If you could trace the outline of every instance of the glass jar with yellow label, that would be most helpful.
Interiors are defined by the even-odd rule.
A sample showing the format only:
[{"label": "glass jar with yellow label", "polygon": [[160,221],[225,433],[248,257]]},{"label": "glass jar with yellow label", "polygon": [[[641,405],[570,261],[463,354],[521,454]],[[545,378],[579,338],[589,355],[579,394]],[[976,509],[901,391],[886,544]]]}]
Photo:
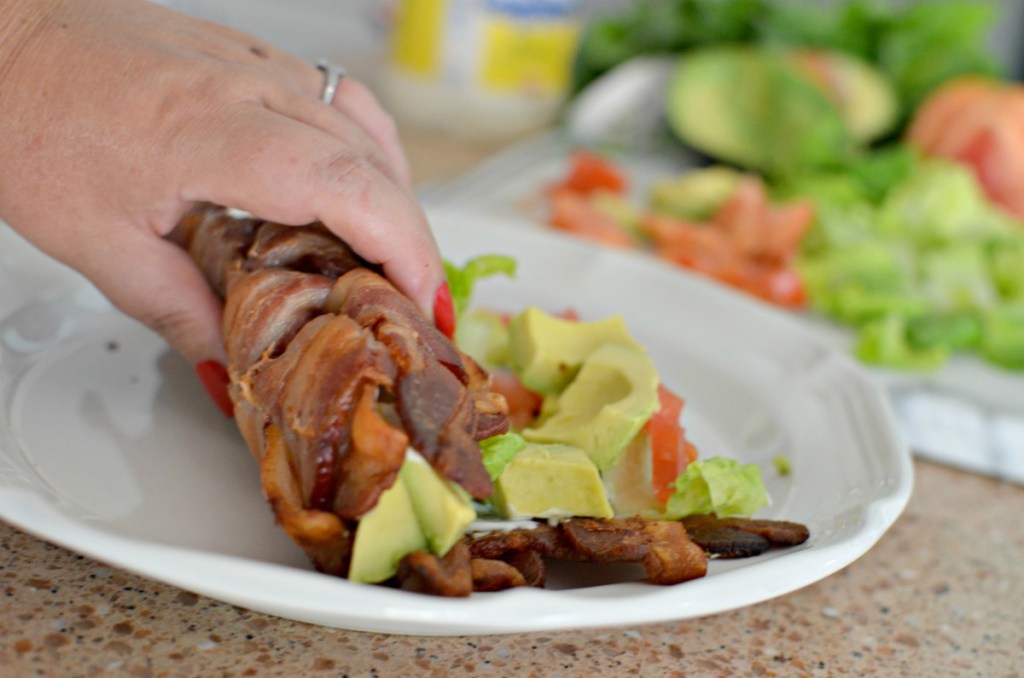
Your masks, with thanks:
[{"label": "glass jar with yellow label", "polygon": [[581,28],[580,0],[400,0],[392,34],[390,59],[381,86],[387,105],[402,122],[442,131],[468,140],[495,140],[517,135],[552,122],[568,92],[572,61]]}]

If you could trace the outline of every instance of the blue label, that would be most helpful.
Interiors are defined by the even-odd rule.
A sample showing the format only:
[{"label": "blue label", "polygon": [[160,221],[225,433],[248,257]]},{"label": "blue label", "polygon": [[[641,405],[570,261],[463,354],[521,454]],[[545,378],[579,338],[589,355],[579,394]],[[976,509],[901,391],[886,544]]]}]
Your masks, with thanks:
[{"label": "blue label", "polygon": [[559,19],[568,17],[575,13],[580,4],[579,0],[487,0],[486,7],[490,11],[503,13],[519,19],[541,18],[550,19]]}]

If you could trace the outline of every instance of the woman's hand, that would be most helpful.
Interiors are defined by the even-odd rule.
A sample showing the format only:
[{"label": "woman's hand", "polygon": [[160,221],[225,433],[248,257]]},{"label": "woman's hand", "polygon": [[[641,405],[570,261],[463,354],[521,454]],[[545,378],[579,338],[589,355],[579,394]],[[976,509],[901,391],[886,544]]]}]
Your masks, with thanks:
[{"label": "woman's hand", "polygon": [[223,359],[219,303],[186,253],[164,238],[194,202],[204,201],[246,210],[261,218],[294,225],[320,220],[369,261],[382,264],[388,277],[430,316],[436,303],[439,321],[446,314],[443,272],[435,240],[410,188],[410,173],[393,123],[364,85],[343,78],[332,106],[319,101],[324,76],[313,66],[233,29],[183,16],[144,0],[0,0],[0,216],[39,248],[83,273],[118,307],[156,330],[193,363]]}]

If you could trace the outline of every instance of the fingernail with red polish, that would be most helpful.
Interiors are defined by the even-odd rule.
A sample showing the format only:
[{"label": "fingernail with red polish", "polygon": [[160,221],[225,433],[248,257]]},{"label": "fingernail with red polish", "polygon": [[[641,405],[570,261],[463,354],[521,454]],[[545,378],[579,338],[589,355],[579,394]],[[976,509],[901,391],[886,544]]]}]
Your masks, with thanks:
[{"label": "fingernail with red polish", "polygon": [[226,417],[230,418],[234,417],[233,404],[228,393],[229,375],[224,365],[214,360],[208,360],[196,365],[195,370],[198,377],[203,386],[213,401]]},{"label": "fingernail with red polish", "polygon": [[436,328],[449,338],[453,340],[456,327],[455,311],[449,286],[446,281],[436,290],[434,305],[434,317]]}]

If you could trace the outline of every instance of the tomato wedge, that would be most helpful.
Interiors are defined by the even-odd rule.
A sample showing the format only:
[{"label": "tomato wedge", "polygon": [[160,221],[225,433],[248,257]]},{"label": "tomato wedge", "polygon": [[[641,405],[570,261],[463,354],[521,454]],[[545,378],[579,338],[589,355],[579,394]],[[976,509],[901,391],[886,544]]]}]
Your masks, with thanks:
[{"label": "tomato wedge", "polygon": [[906,139],[926,155],[947,158],[971,168],[990,200],[1018,218],[1024,217],[1024,197],[1019,190],[1024,174],[1024,85],[974,77],[966,77],[949,81],[930,95],[915,112]]},{"label": "tomato wedge", "polygon": [[604,190],[619,194],[625,193],[628,187],[628,182],[622,170],[609,160],[599,155],[581,150],[571,153],[569,173],[564,180],[553,189],[566,189],[575,193],[588,194],[598,190]]},{"label": "tomato wedge", "polygon": [[562,188],[550,192],[550,201],[551,211],[550,224],[560,230],[593,240],[608,246],[627,249],[635,247],[634,239],[623,227],[610,216],[596,208],[586,195]]},{"label": "tomato wedge", "polygon": [[803,280],[797,272],[791,269],[765,266],[752,266],[748,269],[740,287],[749,293],[761,299],[785,308],[802,309],[807,303],[806,290]]},{"label": "tomato wedge", "polygon": [[509,410],[508,415],[510,424],[513,430],[519,431],[530,426],[539,414],[543,400],[542,396],[524,386],[514,373],[504,370],[491,370],[491,389],[505,398]]},{"label": "tomato wedge", "polygon": [[679,422],[684,400],[662,385],[658,385],[658,394],[660,407],[644,427],[650,442],[652,486],[655,497],[663,508],[674,491],[674,481],[697,456],[697,449],[685,438],[685,433]]}]

